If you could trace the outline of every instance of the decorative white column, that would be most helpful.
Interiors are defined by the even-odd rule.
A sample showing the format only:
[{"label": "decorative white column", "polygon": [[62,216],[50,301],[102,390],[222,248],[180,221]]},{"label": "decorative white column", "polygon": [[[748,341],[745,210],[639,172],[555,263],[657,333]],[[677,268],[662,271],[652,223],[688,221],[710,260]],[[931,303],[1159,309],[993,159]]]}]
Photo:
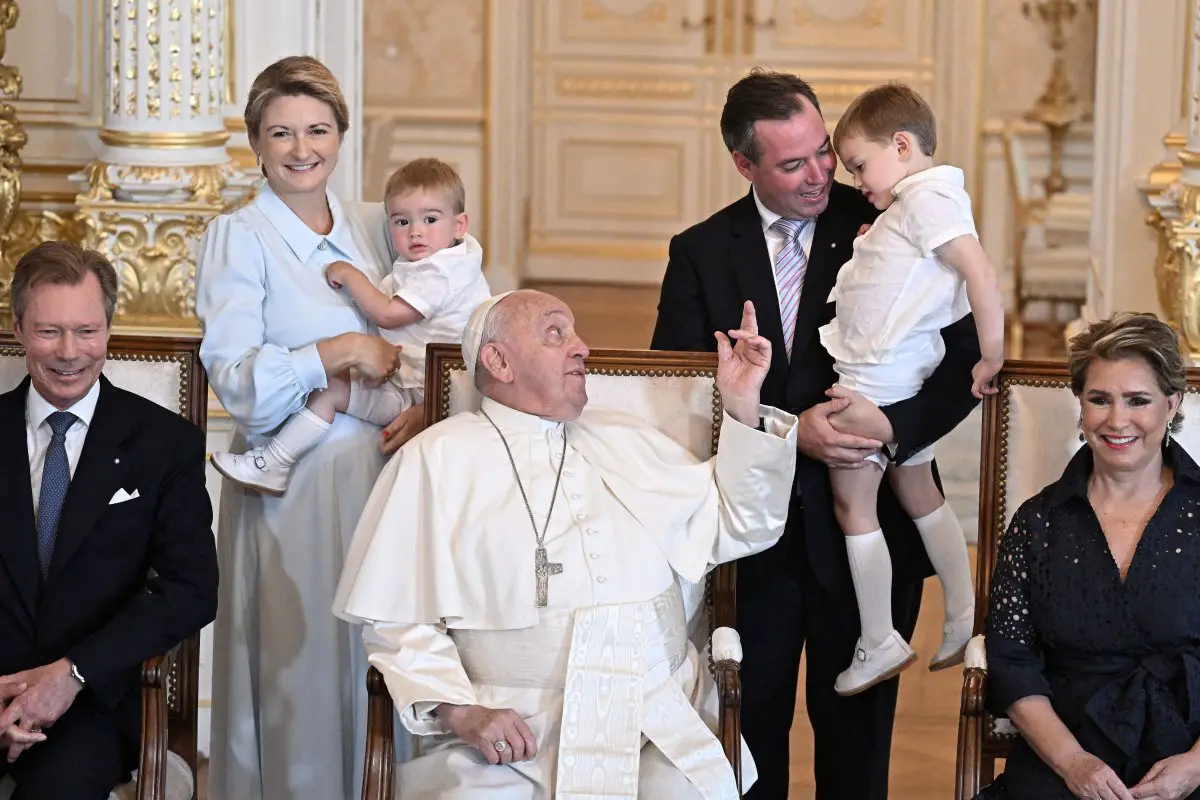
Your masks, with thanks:
[{"label": "decorative white column", "polygon": [[195,250],[206,223],[237,199],[242,190],[225,184],[234,171],[225,147],[228,137],[223,120],[225,76],[225,0],[104,0],[105,81],[102,124],[98,136],[104,148],[79,179],[86,184],[77,199],[80,219],[88,226],[87,244],[109,254],[119,272],[120,290],[117,323],[125,328],[195,331]]}]

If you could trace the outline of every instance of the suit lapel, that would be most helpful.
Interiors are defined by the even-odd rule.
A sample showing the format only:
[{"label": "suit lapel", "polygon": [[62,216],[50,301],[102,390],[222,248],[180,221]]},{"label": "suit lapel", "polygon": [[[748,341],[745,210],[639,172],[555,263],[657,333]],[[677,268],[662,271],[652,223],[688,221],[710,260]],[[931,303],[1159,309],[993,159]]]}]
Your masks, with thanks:
[{"label": "suit lapel", "polygon": [[94,415],[64,503],[51,562],[49,578],[68,560],[92,531],[96,522],[123,481],[128,460],[125,456],[125,446],[133,428],[133,420],[125,414],[117,398],[117,390],[101,375],[101,388]]},{"label": "suit lapel", "polygon": [[741,296],[753,302],[757,317],[760,335],[767,337],[772,342],[772,363],[770,373],[782,375],[787,371],[787,355],[785,347],[778,294],[759,214],[752,195],[748,193],[735,209],[732,227],[731,257]]},{"label": "suit lapel", "polygon": [[13,467],[15,473],[10,480],[0,481],[0,509],[4,509],[5,517],[15,523],[0,530],[0,559],[15,591],[32,621],[39,587],[39,570],[31,484],[28,476],[29,458],[26,439],[26,400],[30,380],[27,376],[16,389],[0,396],[0,459]]}]

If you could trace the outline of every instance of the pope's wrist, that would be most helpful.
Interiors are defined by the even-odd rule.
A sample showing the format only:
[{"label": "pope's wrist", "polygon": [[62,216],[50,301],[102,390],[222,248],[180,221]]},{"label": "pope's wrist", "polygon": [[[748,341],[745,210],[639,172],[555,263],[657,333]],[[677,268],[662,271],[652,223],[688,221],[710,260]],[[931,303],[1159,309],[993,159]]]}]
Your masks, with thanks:
[{"label": "pope's wrist", "polygon": [[742,424],[752,428],[757,428],[759,424],[759,406],[758,402],[749,402],[738,400],[731,402],[725,402],[724,407],[727,414],[732,418]]}]

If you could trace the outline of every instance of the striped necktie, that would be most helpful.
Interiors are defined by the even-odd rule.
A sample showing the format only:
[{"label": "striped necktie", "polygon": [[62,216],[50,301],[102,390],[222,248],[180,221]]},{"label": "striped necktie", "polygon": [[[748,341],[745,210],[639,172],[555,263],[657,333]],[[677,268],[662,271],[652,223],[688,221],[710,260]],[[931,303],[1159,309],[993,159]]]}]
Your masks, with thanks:
[{"label": "striped necktie", "polygon": [[770,225],[772,229],[784,235],[784,242],[778,254],[775,269],[775,280],[779,297],[779,306],[784,335],[785,347],[789,361],[791,357],[797,320],[798,308],[808,263],[808,259],[801,244],[800,238],[807,225],[811,223],[811,219],[792,219],[780,218]]}]

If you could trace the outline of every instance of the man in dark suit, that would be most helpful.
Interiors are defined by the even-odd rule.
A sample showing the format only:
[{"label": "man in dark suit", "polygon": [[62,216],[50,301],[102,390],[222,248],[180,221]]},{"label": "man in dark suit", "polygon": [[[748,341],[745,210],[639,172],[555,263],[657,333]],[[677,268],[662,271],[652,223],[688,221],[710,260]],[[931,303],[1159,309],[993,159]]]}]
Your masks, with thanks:
[{"label": "man in dark suit", "polygon": [[151,401],[113,386],[101,375],[117,295],[117,274],[102,254],[51,241],[27,253],[16,266],[11,289],[15,334],[26,350],[27,378],[14,390],[0,396],[0,460],[11,470],[0,486],[0,744],[6,751],[0,766],[18,784],[13,799],[101,800],[136,767],[140,738],[140,664],[199,630],[215,617],[218,576],[210,502],[204,483],[204,436],[196,426]]},{"label": "man in dark suit", "polygon": [[[800,416],[796,490],[784,536],[774,549],[738,562],[738,626],[743,645],[742,729],[760,773],[748,799],[784,800],[789,786],[789,731],[793,719],[801,651],[807,643],[806,705],[813,729],[817,797],[823,800],[873,800],[887,797],[888,763],[898,684],[895,677],[853,697],[839,697],[834,690],[835,676],[850,665],[859,633],[859,621],[844,539],[835,519],[828,466],[862,467],[866,455],[884,443],[894,443],[899,461],[950,432],[977,403],[971,394],[971,368],[980,357],[974,323],[970,316],[943,331],[948,353],[917,397],[881,410],[857,395],[829,400],[825,393],[836,381],[833,360],[820,343],[816,330],[831,320],[834,308],[826,301],[840,268],[851,257],[855,238],[879,213],[858,192],[833,180],[836,161],[814,91],[794,75],[756,70],[730,88],[721,121],[722,134],[737,170],[753,185],[748,195],[672,239],[652,345],[654,349],[715,351],[714,332],[737,328],[743,301],[754,301],[761,333],[774,343],[772,366],[762,390],[762,401]],[[920,604],[922,581],[933,573],[916,530],[885,483],[879,497],[879,517],[894,561],[893,616],[897,630],[911,640]],[[848,428],[870,434],[871,439],[839,432]]]}]

